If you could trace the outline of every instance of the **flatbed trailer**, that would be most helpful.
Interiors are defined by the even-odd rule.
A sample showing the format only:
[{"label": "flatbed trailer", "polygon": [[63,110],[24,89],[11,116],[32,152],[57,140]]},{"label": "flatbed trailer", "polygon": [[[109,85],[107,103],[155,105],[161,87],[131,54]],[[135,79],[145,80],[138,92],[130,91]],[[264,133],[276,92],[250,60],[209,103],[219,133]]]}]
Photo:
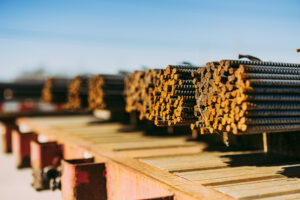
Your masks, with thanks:
[{"label": "flatbed trailer", "polygon": [[106,170],[106,191],[107,199],[236,199],[259,199],[263,200],[276,199],[300,199],[300,161],[294,158],[256,151],[217,151],[204,142],[187,140],[185,136],[147,136],[141,131],[132,130],[129,126],[111,122],[99,122],[91,116],[63,116],[59,117],[37,117],[19,118],[17,122],[19,126],[26,126],[37,134],[64,145],[64,159],[84,158],[88,155],[93,156],[96,162],[104,163]]}]

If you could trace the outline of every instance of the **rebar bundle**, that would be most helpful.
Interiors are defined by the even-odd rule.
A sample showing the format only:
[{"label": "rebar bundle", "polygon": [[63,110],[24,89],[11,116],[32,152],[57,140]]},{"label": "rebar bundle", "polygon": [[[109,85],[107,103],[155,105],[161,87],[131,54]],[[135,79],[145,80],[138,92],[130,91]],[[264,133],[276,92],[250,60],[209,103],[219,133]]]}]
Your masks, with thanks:
[{"label": "rebar bundle", "polygon": [[198,67],[187,65],[169,65],[165,70],[160,72],[157,76],[157,80],[155,80],[155,86],[152,92],[153,96],[150,96],[151,103],[149,105],[149,113],[146,117],[150,120],[154,120],[155,125],[160,126],[183,126],[188,125],[196,120],[196,119],[193,113],[193,107],[195,104],[195,88],[193,84],[192,79],[191,73],[197,70]]},{"label": "rebar bundle", "polygon": [[125,87],[124,91],[126,104],[126,109],[125,107],[126,112],[130,113],[131,112],[138,111],[140,112],[142,105],[142,88],[145,82],[145,72],[143,71],[135,71],[131,73],[125,78]]},{"label": "rebar bundle", "polygon": [[66,105],[66,108],[73,110],[84,109],[88,108],[88,81],[90,77],[91,76],[76,76],[76,77],[72,79],[69,83],[68,88],[68,101]]},{"label": "rebar bundle", "polygon": [[30,99],[38,100],[41,96],[41,92],[43,88],[44,82],[33,82],[35,81],[29,82],[25,81],[25,82],[2,83],[0,83],[0,101],[12,101],[10,100],[16,101]]},{"label": "rebar bundle", "polygon": [[207,63],[205,68],[199,69],[193,74],[196,91],[195,95],[197,104],[194,108],[195,115],[198,119],[196,123],[191,124],[191,129],[198,129],[202,133],[227,132],[231,132],[235,134],[247,134],[267,132],[283,132],[296,130],[300,129],[300,114],[299,110],[300,102],[300,64],[296,64],[254,61],[232,60],[223,60],[219,62],[213,62]]},{"label": "rebar bundle", "polygon": [[47,78],[45,82],[44,87],[42,90],[42,96],[41,98],[42,102],[49,103],[66,103],[67,101],[68,89],[69,79],[59,78]]},{"label": "rebar bundle", "polygon": [[153,103],[155,86],[158,81],[160,81],[160,76],[164,71],[161,69],[148,69],[144,71],[136,71],[132,73],[126,78],[125,85],[126,108],[126,112],[135,112],[139,113],[139,119],[141,120],[150,118],[150,111],[153,109],[154,105]]},{"label": "rebar bundle", "polygon": [[147,69],[145,72],[143,84],[141,88],[141,98],[142,100],[141,105],[138,110],[140,113],[139,119],[141,120],[144,119],[150,119],[150,112],[154,107],[153,101],[155,97],[155,85],[158,84],[159,84],[161,75],[162,75],[164,70],[160,69]]},{"label": "rebar bundle", "polygon": [[93,110],[97,109],[120,110],[124,110],[125,108],[125,103],[123,94],[124,88],[125,75],[105,75],[99,74],[91,77],[88,82],[89,92],[88,100],[89,104],[89,109]]}]

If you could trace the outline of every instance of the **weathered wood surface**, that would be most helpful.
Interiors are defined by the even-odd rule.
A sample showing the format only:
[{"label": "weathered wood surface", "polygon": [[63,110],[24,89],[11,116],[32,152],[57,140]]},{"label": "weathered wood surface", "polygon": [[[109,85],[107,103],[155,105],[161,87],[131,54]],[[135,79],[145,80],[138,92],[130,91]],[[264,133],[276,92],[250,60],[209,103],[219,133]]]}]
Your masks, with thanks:
[{"label": "weathered wood surface", "polygon": [[153,199],[161,197],[172,196],[176,199],[300,199],[300,162],[291,158],[263,153],[262,151],[207,151],[209,144],[191,141],[187,141],[185,137],[157,136],[145,136],[143,132],[130,130],[130,127],[114,123],[90,123],[96,120],[91,117],[72,117],[55,117],[25,118],[19,119],[18,123],[29,127],[38,133],[55,139],[65,144],[66,150],[65,155],[69,158],[81,157],[88,152],[97,158],[96,160],[106,163],[107,171],[107,187],[109,199]]}]

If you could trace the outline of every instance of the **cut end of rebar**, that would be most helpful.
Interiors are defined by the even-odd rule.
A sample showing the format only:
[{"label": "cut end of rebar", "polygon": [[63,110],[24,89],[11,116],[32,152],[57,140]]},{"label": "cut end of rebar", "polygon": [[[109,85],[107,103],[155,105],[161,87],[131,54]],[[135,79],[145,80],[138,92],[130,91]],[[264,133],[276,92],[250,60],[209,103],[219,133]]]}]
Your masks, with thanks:
[{"label": "cut end of rebar", "polygon": [[256,57],[250,55],[246,55],[240,54],[238,55],[238,59],[245,58],[249,59],[249,60],[258,62],[262,61],[262,60]]}]

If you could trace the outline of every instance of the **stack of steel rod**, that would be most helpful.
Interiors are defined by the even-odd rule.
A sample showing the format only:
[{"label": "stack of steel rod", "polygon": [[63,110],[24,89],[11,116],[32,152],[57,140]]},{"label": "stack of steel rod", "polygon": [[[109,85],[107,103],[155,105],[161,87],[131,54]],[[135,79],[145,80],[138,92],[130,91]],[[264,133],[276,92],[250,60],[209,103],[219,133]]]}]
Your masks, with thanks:
[{"label": "stack of steel rod", "polygon": [[66,108],[73,110],[84,109],[88,108],[88,81],[90,77],[91,76],[76,76],[76,77],[72,79],[69,83],[68,88],[68,101],[66,105]]},{"label": "stack of steel rod", "polygon": [[227,132],[231,132],[235,134],[249,134],[267,132],[283,132],[287,131],[300,130],[300,64],[279,63],[271,62],[260,62],[237,60],[223,60],[219,62],[213,62],[207,63],[206,68],[200,69],[195,73],[193,73],[195,88],[196,86],[196,100],[197,104],[194,108],[198,121],[190,126],[193,129],[199,129],[202,133]]},{"label": "stack of steel rod", "polygon": [[89,95],[88,99],[89,103],[89,108],[92,110],[98,109],[119,110],[124,110],[125,108],[125,103],[123,93],[124,89],[124,85],[125,75],[105,75],[100,74],[92,76],[88,82],[89,90]]},{"label": "stack of steel rod", "polygon": [[160,76],[163,72],[163,70],[161,69],[148,69],[144,71],[137,71],[133,72],[126,78],[125,85],[126,108],[126,112],[135,112],[139,113],[139,118],[140,120],[147,119],[149,118],[151,109],[153,108],[153,102],[154,96],[153,92],[155,88],[155,83],[160,80]]},{"label": "stack of steel rod", "polygon": [[139,111],[141,111],[140,110],[142,106],[142,88],[144,84],[145,80],[144,78],[145,76],[145,72],[143,71],[134,71],[127,76],[125,80],[125,87],[124,91],[126,104],[126,112],[131,113],[129,112]]},{"label": "stack of steel rod", "polygon": [[140,113],[139,119],[141,120],[144,119],[149,119],[150,117],[150,112],[152,108],[153,110],[154,104],[151,102],[153,102],[155,94],[154,89],[155,91],[155,85],[160,83],[160,76],[162,75],[164,70],[160,69],[147,69],[145,72],[143,84],[141,88],[141,97],[142,101],[141,105],[138,110]]},{"label": "stack of steel rod", "polygon": [[42,91],[42,102],[49,103],[65,103],[67,102],[68,86],[70,80],[69,79],[59,78],[50,78],[46,79],[44,87]]},{"label": "stack of steel rod", "polygon": [[193,84],[192,79],[191,73],[197,70],[198,67],[187,65],[169,65],[163,72],[163,73],[159,75],[159,79],[155,81],[155,86],[153,92],[153,98],[150,107],[150,113],[148,117],[149,120],[154,120],[155,125],[160,126],[183,126],[188,125],[196,120],[193,111],[193,107],[195,104],[195,88]]},{"label": "stack of steel rod", "polygon": [[22,82],[4,83],[0,83],[0,102],[4,101],[17,100],[15,101],[30,99],[39,100],[41,96],[41,92],[43,88],[44,82],[29,82],[25,81],[27,82]]}]

